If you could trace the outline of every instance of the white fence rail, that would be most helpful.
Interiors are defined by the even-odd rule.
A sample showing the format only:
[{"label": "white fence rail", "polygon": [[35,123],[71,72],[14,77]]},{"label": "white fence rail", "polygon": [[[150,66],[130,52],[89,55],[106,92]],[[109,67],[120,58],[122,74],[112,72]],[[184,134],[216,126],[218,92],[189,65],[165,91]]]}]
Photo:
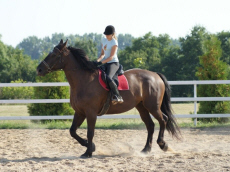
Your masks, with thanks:
[{"label": "white fence rail", "polygon": [[[230,84],[230,80],[206,80],[204,81],[169,81],[170,86],[171,85],[193,85],[194,87],[194,96],[192,97],[182,97],[176,98],[172,97],[171,100],[173,102],[189,102],[193,101],[194,103],[194,114],[184,114],[174,115],[178,118],[195,118],[194,122],[196,126],[196,120],[197,118],[201,118],[226,117],[230,117],[230,114],[197,114],[197,101],[230,101],[230,97],[197,97],[197,85],[206,84],[206,85],[215,84]],[[39,103],[69,103],[69,99],[29,99],[27,100],[0,100],[0,104],[18,104]],[[54,82],[50,83],[0,83],[0,87],[25,87],[29,86],[33,87],[56,86],[68,86],[70,85],[66,82]],[[74,117],[71,115],[67,116],[16,116],[0,117],[0,120],[34,120],[55,119],[71,119]],[[128,118],[140,118],[139,115],[105,115],[97,118],[101,119]]]}]

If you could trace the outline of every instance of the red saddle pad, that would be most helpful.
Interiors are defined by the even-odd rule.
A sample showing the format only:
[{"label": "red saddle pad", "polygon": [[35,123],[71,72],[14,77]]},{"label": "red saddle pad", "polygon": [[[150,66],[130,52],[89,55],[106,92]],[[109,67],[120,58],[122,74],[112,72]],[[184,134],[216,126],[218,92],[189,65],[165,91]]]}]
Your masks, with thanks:
[{"label": "red saddle pad", "polygon": [[[125,76],[126,75],[121,75],[119,76],[118,77],[119,83],[118,90],[129,90],[129,87],[128,82]],[[106,87],[106,85],[104,81],[103,82],[101,75],[102,77],[102,72],[99,68],[99,82],[104,89],[108,91],[110,90]]]}]

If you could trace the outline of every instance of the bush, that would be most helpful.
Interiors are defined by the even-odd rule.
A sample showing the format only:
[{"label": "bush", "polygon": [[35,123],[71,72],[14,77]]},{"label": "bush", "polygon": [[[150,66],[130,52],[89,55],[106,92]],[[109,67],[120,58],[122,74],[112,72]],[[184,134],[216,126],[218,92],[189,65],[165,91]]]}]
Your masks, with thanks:
[{"label": "bush", "polygon": [[[225,62],[221,61],[220,58],[222,53],[221,46],[220,47],[221,43],[215,36],[213,36],[203,44],[206,52],[205,54],[199,57],[200,61],[201,67],[197,68],[198,70],[195,75],[201,80],[227,80],[227,76],[228,66]],[[226,101],[225,102],[221,101],[210,101],[206,102],[200,102],[199,110],[198,113],[201,114],[213,114],[217,113],[222,114],[229,113],[230,111],[230,102]],[[222,85],[216,84],[218,85],[200,85],[198,88],[198,96],[201,97],[229,97],[230,95],[229,91],[230,89],[229,85]],[[198,120],[205,122],[212,122],[216,121],[220,123],[229,121],[228,120],[228,118],[203,118]]]},{"label": "bush", "polygon": [[[35,104],[30,104],[28,107],[30,116],[42,116],[69,115],[74,113],[74,112],[69,103],[37,103]],[[65,86],[58,86],[56,87],[35,87],[34,90],[34,98],[37,99],[69,99],[69,95],[70,95],[69,91],[69,87]],[[58,72],[53,72],[48,74],[44,77],[37,77],[36,80],[38,82],[64,82],[66,81],[64,72],[62,71],[56,71]],[[44,123],[48,120],[43,120]]]},{"label": "bush", "polygon": [[[33,87],[3,87],[1,91],[2,93],[0,98],[3,99],[31,99],[33,96]],[[15,81],[11,81],[11,83],[27,83],[21,79],[19,79]]]}]

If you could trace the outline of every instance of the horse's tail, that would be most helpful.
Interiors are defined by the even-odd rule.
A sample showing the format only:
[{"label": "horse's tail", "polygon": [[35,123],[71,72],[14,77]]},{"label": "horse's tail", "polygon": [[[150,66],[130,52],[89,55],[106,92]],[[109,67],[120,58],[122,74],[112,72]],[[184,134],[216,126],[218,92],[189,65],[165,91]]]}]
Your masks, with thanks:
[{"label": "horse's tail", "polygon": [[167,131],[174,137],[175,137],[179,140],[181,140],[181,134],[180,129],[176,121],[175,117],[172,112],[171,102],[170,97],[171,99],[171,89],[166,78],[163,74],[159,73],[157,73],[161,78],[163,81],[165,85],[165,91],[162,104],[161,106],[161,110],[168,118],[166,126]]}]

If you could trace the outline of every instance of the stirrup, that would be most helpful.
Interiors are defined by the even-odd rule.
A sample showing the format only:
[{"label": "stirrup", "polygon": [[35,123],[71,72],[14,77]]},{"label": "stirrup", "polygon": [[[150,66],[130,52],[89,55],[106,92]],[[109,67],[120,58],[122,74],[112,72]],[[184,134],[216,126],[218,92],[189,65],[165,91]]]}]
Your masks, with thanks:
[{"label": "stirrup", "polygon": [[112,100],[112,104],[114,105],[118,103],[120,104],[124,102],[121,96],[113,95]]}]

